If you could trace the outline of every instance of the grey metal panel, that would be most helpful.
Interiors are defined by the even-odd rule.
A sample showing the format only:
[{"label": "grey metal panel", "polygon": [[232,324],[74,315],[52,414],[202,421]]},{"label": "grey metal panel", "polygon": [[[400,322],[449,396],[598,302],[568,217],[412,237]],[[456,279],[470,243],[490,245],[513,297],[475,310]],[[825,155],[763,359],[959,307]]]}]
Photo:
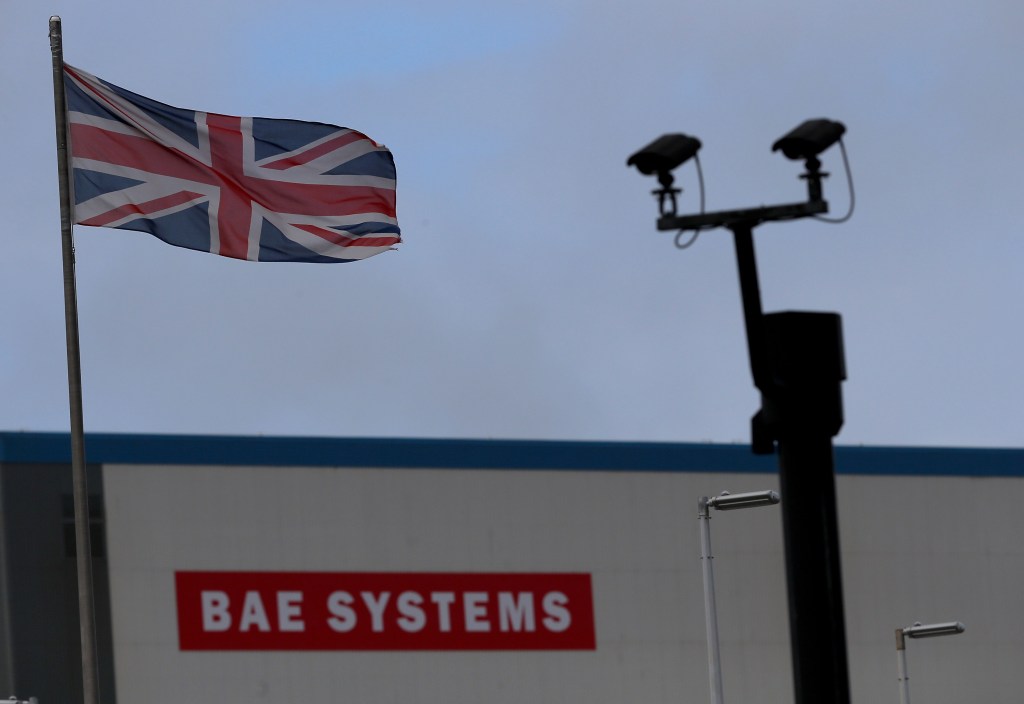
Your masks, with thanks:
[{"label": "grey metal panel", "polygon": [[[696,523],[696,496],[725,487],[749,488],[750,475],[581,472],[291,468],[117,467],[105,471],[118,694],[127,702],[217,701],[222,703],[264,701],[413,701],[426,704],[671,701],[705,686],[705,661]],[[173,576],[174,570],[562,572],[588,571],[593,579],[598,645],[593,652],[179,652],[177,642]],[[743,624],[745,645],[743,672],[755,672],[755,663],[779,665],[759,680],[774,701],[789,694],[788,653],[773,642],[772,611],[747,602],[743,611],[759,616]],[[778,513],[752,511],[729,516],[733,531],[749,537],[737,546],[769,563],[781,559]],[[784,588],[781,571],[759,580],[759,597],[784,608]],[[771,477],[760,476],[756,488],[771,488]]]},{"label": "grey metal panel", "polygon": [[841,477],[838,482],[853,701],[876,701],[897,696],[894,631],[898,626],[960,620],[968,627],[962,635],[906,642],[912,700],[933,703],[979,701],[994,704],[1018,703],[1024,684],[1024,600],[1024,514],[1018,506],[1024,495],[1024,481],[1019,478],[914,477]]},{"label": "grey metal panel", "polygon": [[[0,520],[0,692],[12,692],[17,691],[14,676],[13,647],[11,632],[9,586],[9,563],[7,543],[10,532],[6,521]],[[4,497],[5,493],[1,473],[0,475],[0,516],[6,516]]]},{"label": "grey metal panel", "polygon": [[[777,487],[771,474],[516,471],[128,466],[106,469],[118,690],[126,702],[307,700],[394,701],[497,704],[585,701],[597,703],[705,701],[707,686],[696,508],[699,495]],[[853,701],[885,701],[897,698],[893,629],[916,621],[960,620],[968,625],[965,635],[910,643],[907,652],[914,699],[940,704],[974,701],[1015,704],[1024,688],[1024,606],[1024,513],[1014,508],[1024,490],[1020,477],[840,476],[838,487]],[[172,576],[175,569],[205,570],[422,571],[584,571],[592,573],[599,645],[595,652],[549,653],[266,652],[184,653],[177,651]],[[792,698],[783,561],[778,510],[767,508],[716,515],[712,523],[726,700],[748,704],[772,704]]]},{"label": "grey metal panel", "polygon": [[[340,690],[348,701],[534,702],[704,701],[707,689],[696,509],[701,494],[775,488],[773,474],[526,470],[253,467],[117,466],[105,470],[118,486],[105,497],[110,515],[116,646],[106,634],[106,561],[97,559],[103,701],[112,701],[112,653],[116,652],[121,701],[156,704],[175,695],[201,701],[337,700]],[[893,629],[916,621],[960,620],[968,625],[964,635],[907,644],[913,699],[941,704],[975,700],[1010,704],[1024,688],[1024,601],[1024,513],[1015,508],[1024,491],[1022,476],[926,476],[840,475],[838,486],[853,701],[884,701],[897,696]],[[599,650],[567,653],[181,653],[176,650],[173,591],[167,579],[174,569],[333,570],[587,571],[593,574]],[[61,495],[71,493],[67,465],[0,463],[0,498],[10,612],[11,660],[20,697],[39,696],[42,701],[75,701],[78,664],[74,569],[64,550]],[[785,701],[792,695],[778,511],[759,509],[716,515],[712,523],[726,699],[751,704]],[[92,492],[103,489],[93,467]]]},{"label": "grey metal panel", "polygon": [[[77,609],[77,584],[73,552],[66,540],[64,496],[71,493],[70,466],[58,464],[24,464],[4,463],[0,468],[0,483],[2,487],[2,522],[6,541],[7,595],[6,602],[10,619],[10,649],[8,653],[14,673],[11,692],[23,699],[33,696],[44,702],[68,702],[81,700],[81,663]],[[95,557],[97,632],[101,650],[111,651],[109,592],[105,557]],[[112,664],[109,657],[101,663],[100,680],[104,702],[115,702]],[[101,488],[99,466],[89,466],[90,490],[98,499]],[[103,549],[101,523],[93,534],[97,549]]]}]

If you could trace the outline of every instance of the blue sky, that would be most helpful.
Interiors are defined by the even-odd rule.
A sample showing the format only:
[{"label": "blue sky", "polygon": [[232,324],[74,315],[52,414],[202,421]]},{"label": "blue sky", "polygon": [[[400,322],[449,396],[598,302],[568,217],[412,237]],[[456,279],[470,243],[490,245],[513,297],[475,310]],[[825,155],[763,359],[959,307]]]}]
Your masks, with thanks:
[{"label": "blue sky", "polygon": [[[135,232],[76,228],[86,429],[96,431],[654,440],[745,442],[759,401],[749,376],[732,247],[727,233],[706,233],[691,249],[675,251],[671,233],[657,233],[653,182],[624,167],[628,154],[662,133],[680,131],[700,136],[709,209],[800,200],[799,166],[769,151],[775,139],[807,117],[844,121],[858,207],[848,224],[766,224],[756,234],[765,309],[834,310],[843,316],[849,379],[844,387],[847,423],[837,442],[852,444],[1019,446],[1024,346],[1019,214],[1023,80],[1019,72],[1024,6],[1006,1],[705,3],[536,1],[347,4],[334,2],[242,3],[55,2],[45,10],[25,0],[7,0],[0,35],[0,82],[15,108],[0,113],[15,169],[0,197],[10,255],[0,262],[4,343],[0,348],[0,428],[60,431],[68,427],[50,62],[45,29],[49,13],[63,16],[66,60],[116,84],[172,105],[232,114],[311,119],[358,128],[391,147],[399,171],[399,217],[406,240],[398,252],[340,267],[252,264],[176,249]],[[832,213],[844,213],[848,198],[838,149],[824,155]],[[678,171],[685,211],[697,208],[696,178],[689,164]]]}]

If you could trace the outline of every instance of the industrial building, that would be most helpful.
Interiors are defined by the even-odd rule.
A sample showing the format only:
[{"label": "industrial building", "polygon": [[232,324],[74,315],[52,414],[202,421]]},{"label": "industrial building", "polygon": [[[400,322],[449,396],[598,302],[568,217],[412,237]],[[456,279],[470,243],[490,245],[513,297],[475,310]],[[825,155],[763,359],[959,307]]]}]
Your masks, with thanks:
[{"label": "industrial building", "polygon": [[[191,436],[92,434],[86,436],[102,701],[123,704],[317,702],[452,704],[655,704],[708,702],[708,664],[697,513],[700,496],[778,488],[775,457],[755,456],[744,445],[549,441]],[[918,622],[962,621],[963,635],[909,642],[906,655],[915,700],[932,704],[1017,704],[1024,680],[1024,449],[837,447],[835,457],[852,702],[898,701],[894,629]],[[69,437],[60,433],[1,432],[0,442],[0,693],[51,704],[81,699]],[[717,514],[711,522],[725,701],[770,704],[793,700],[780,511],[769,507]]]}]

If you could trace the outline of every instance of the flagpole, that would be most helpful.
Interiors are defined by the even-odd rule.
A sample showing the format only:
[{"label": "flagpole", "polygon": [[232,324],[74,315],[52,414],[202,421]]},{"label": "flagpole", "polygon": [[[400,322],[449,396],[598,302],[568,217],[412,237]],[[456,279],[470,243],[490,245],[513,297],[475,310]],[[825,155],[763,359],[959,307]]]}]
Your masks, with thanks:
[{"label": "flagpole", "polygon": [[87,478],[86,474],[81,373],[71,200],[61,21],[59,16],[50,16],[49,31],[52,61],[60,206],[66,334],[71,431],[71,443],[79,614],[82,665],[83,697],[85,704],[99,704],[98,669],[96,654],[95,617]]}]

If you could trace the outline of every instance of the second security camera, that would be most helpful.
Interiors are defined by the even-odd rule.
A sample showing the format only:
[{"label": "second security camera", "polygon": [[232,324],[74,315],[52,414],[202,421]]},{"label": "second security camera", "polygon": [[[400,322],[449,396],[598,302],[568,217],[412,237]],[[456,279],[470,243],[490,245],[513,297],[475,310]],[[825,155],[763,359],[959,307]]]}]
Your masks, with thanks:
[{"label": "second security camera", "polygon": [[842,123],[826,119],[812,119],[804,122],[775,142],[771,151],[781,150],[787,158],[796,160],[813,158],[839,140],[845,132],[845,127]]},{"label": "second security camera", "polygon": [[670,172],[694,156],[701,147],[701,142],[697,139],[681,133],[663,135],[627,159],[627,166],[635,166],[644,175],[660,174]]}]

